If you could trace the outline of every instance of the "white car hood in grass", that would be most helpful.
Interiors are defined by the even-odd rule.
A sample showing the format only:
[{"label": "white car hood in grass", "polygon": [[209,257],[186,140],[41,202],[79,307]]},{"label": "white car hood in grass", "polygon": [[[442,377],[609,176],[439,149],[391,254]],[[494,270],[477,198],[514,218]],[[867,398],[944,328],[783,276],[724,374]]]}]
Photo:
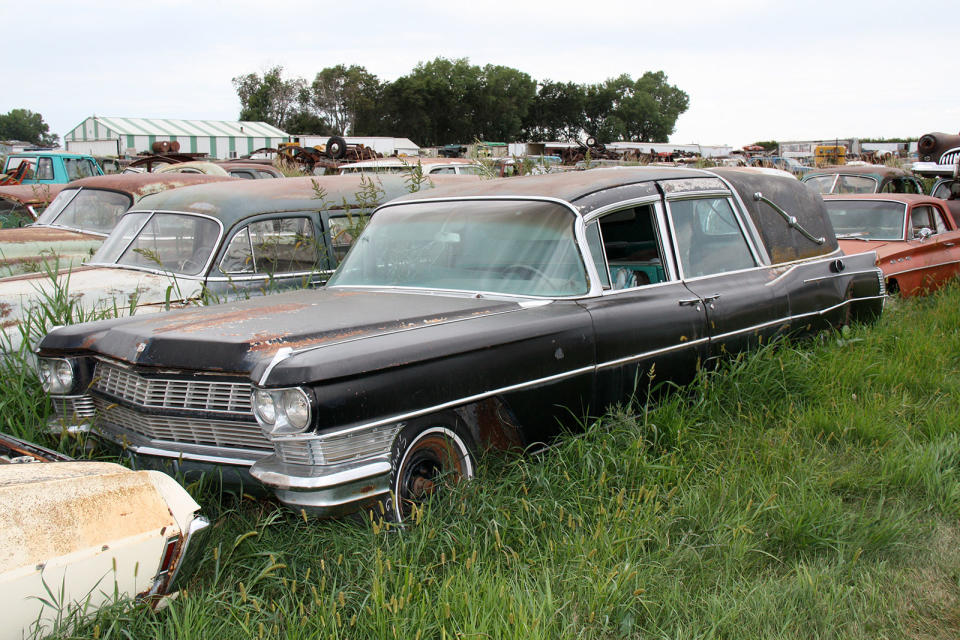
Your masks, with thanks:
[{"label": "white car hood in grass", "polygon": [[64,317],[50,323],[42,308],[51,306],[50,299],[56,299],[54,306],[62,308],[72,304],[71,322],[88,321],[129,315],[132,304],[136,306],[135,313],[140,314],[164,310],[168,300],[173,303],[199,297],[202,287],[201,280],[178,278],[171,274],[159,274],[123,268],[107,267],[82,267],[72,271],[66,270],[59,273],[56,279],[44,274],[30,274],[0,279],[0,326],[3,330],[1,351],[19,349],[24,331],[29,331],[33,345],[52,325],[64,322]]}]

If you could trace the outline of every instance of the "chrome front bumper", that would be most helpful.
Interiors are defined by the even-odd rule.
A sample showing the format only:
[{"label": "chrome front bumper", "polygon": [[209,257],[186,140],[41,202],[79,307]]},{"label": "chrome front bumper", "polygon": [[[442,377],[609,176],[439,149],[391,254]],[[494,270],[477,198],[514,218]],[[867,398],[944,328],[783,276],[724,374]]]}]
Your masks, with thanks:
[{"label": "chrome front bumper", "polygon": [[391,465],[388,458],[380,457],[329,465],[305,465],[284,463],[274,455],[257,461],[250,469],[251,476],[272,490],[283,504],[297,511],[302,510],[311,515],[320,516],[336,516],[374,506],[383,495],[389,493]]}]

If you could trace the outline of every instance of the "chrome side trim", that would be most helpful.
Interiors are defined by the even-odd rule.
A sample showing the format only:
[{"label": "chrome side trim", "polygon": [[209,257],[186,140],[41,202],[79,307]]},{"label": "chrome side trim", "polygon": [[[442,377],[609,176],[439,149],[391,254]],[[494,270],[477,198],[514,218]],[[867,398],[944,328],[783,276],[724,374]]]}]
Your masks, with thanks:
[{"label": "chrome side trim", "polygon": [[877,270],[876,268],[872,269],[848,272],[842,272],[825,276],[804,279],[803,284],[807,284],[815,282],[833,279],[848,276],[870,274],[876,274]]},{"label": "chrome side trim", "polygon": [[954,261],[942,262],[937,264],[920,267],[913,268],[900,271],[892,272],[886,275],[886,277],[891,277],[903,274],[917,271],[935,269],[935,268],[953,264],[960,264],[960,260],[956,260]]},{"label": "chrome side trim", "polygon": [[400,422],[490,397],[560,380],[639,360],[707,342],[754,331],[759,328],[780,324],[789,324],[794,320],[825,315],[848,304],[870,300],[885,299],[885,294],[848,299],[827,308],[801,314],[785,316],[768,322],[707,338],[702,338],[670,346],[564,372],[541,378],[499,388],[457,399],[422,409],[392,416],[360,425],[323,434],[324,437],[332,437],[393,423]]}]

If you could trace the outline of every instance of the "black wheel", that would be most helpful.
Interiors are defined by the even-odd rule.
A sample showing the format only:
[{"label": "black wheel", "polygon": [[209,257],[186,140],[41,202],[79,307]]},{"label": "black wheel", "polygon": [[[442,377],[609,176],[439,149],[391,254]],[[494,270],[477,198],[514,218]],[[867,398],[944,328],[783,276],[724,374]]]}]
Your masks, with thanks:
[{"label": "black wheel", "polygon": [[395,439],[391,456],[391,492],[384,507],[385,517],[390,520],[400,522],[409,518],[415,507],[423,504],[433,495],[444,487],[475,476],[475,448],[472,439],[454,415],[445,415],[438,418],[417,421],[406,426]]},{"label": "black wheel", "polygon": [[590,136],[591,137],[587,137],[585,142],[588,147],[592,147],[596,146],[597,142],[597,141],[596,137]]},{"label": "black wheel", "polygon": [[345,156],[347,149],[347,144],[344,138],[339,136],[331,136],[326,143],[326,152],[332,159],[340,159]]}]

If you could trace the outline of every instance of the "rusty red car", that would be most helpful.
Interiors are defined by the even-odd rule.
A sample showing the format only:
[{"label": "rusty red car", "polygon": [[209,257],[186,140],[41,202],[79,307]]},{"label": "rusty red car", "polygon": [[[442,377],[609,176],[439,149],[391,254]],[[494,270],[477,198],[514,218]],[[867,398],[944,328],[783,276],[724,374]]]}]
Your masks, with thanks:
[{"label": "rusty red car", "polygon": [[922,195],[889,193],[834,196],[823,197],[841,249],[848,255],[876,251],[878,265],[884,273],[888,291],[906,296],[918,295],[937,288],[960,273],[960,231],[944,200]]}]

